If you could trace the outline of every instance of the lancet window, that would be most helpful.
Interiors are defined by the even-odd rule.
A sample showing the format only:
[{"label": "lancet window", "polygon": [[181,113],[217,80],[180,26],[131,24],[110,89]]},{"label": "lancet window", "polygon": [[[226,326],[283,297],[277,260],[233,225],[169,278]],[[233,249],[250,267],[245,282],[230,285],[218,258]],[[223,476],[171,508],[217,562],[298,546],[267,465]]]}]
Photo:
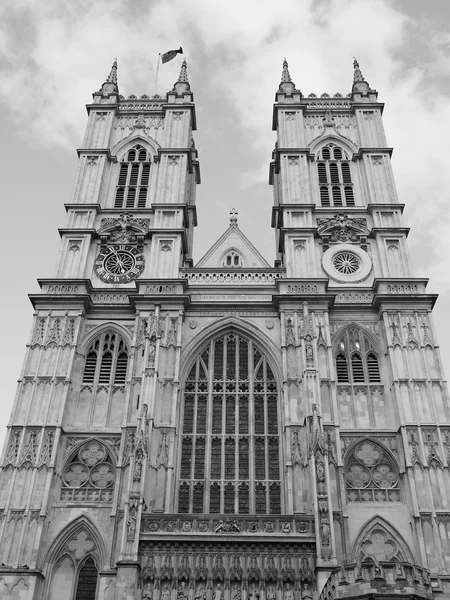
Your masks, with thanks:
[{"label": "lancet window", "polygon": [[332,206],[336,207],[349,206],[355,206],[353,185],[351,177],[350,161],[346,152],[341,148],[333,144],[329,144],[320,151],[317,166],[321,206]]},{"label": "lancet window", "polygon": [[272,370],[264,355],[251,341],[240,335],[229,333],[213,341],[198,356],[188,375],[184,390],[184,409],[182,423],[178,509],[179,513],[264,514],[281,514],[280,450],[278,412],[278,386]]},{"label": "lancet window", "polygon": [[128,151],[121,163],[115,197],[114,207],[131,209],[134,208],[145,208],[147,201],[150,172],[150,156],[146,149],[138,145]]},{"label": "lancet window", "polygon": [[345,479],[348,501],[353,502],[398,502],[400,498],[398,468],[395,462],[383,448],[371,440],[365,440],[353,448],[346,460],[345,467]]},{"label": "lancet window", "polygon": [[346,330],[340,339],[337,346],[336,361],[336,367],[337,383],[344,383],[361,384],[366,383],[381,383],[379,363],[377,353],[373,350],[373,345],[369,337],[356,327],[353,327]]},{"label": "lancet window", "polygon": [[126,380],[128,361],[128,351],[125,343],[118,335],[113,332],[105,332],[92,343],[89,349],[86,359],[83,377],[83,383],[88,384],[112,384],[123,385]]},{"label": "lancet window", "polygon": [[228,252],[224,257],[222,262],[222,266],[228,268],[235,268],[244,266],[242,258],[240,254],[233,250]]}]

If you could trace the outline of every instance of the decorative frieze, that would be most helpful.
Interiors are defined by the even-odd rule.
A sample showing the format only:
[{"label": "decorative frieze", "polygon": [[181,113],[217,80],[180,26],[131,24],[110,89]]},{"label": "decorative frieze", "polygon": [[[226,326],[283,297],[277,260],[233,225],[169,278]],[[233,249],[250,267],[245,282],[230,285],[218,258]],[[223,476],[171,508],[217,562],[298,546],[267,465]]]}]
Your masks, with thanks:
[{"label": "decorative frieze", "polygon": [[299,517],[295,518],[283,517],[263,517],[259,518],[251,517],[228,518],[224,519],[216,518],[199,518],[188,515],[167,515],[163,517],[159,515],[142,515],[141,534],[158,534],[163,537],[172,534],[178,535],[195,533],[196,535],[243,536],[249,534],[260,533],[271,536],[303,536],[307,538],[313,536],[314,531],[313,517]]},{"label": "decorative frieze", "polygon": [[229,272],[225,270],[202,272],[204,271],[192,272],[187,272],[183,273],[184,278],[188,280],[190,284],[201,283],[209,283],[254,284],[274,284],[276,280],[282,278],[283,274],[277,271],[269,272],[256,272],[241,270],[237,271]]}]

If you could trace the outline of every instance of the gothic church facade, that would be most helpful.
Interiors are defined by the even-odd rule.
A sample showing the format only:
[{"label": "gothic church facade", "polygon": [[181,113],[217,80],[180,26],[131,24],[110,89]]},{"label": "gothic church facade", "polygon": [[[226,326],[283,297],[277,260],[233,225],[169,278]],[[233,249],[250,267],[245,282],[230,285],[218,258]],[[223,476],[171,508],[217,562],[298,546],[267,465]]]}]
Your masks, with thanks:
[{"label": "gothic church facade", "polygon": [[68,205],[55,278],[40,280],[41,292],[30,297],[36,311],[0,466],[0,597],[24,600],[323,600],[380,596],[417,598],[450,597],[450,406],[431,315],[436,297],[426,292],[426,280],[413,278],[406,243],[407,233],[395,187],[382,121],[383,106],[355,63],[353,88],[349,95],[304,95],[294,86],[285,61],[272,115],[277,141],[270,167],[277,260],[272,268],[239,228],[235,211],[225,232],[195,267],[192,258],[196,187],[200,182],[199,162],[192,135],[197,115],[184,61],[177,83],[165,96],[123,98],[119,93],[116,64],[90,105],[73,198]]}]

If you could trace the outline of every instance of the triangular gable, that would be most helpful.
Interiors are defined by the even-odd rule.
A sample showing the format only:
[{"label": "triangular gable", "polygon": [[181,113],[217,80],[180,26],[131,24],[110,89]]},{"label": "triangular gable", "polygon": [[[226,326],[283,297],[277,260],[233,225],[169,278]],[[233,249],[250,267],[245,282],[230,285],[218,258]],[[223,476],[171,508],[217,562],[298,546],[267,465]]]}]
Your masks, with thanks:
[{"label": "triangular gable", "polygon": [[244,268],[271,268],[268,263],[248,239],[241,231],[236,223],[231,223],[229,227],[210,249],[206,253],[195,266],[197,268],[225,268],[222,263],[224,258],[228,251],[236,251],[242,258]]}]

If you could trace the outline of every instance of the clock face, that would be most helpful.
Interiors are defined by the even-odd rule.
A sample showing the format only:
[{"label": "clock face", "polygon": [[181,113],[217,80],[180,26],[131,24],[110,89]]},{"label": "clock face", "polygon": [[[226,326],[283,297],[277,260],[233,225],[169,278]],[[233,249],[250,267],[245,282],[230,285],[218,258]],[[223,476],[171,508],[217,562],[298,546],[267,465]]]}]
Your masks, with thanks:
[{"label": "clock face", "polygon": [[107,246],[97,257],[94,265],[97,276],[104,281],[110,283],[126,283],[138,277],[142,272],[144,268],[144,256],[135,246],[127,245],[119,245],[115,246]]}]

